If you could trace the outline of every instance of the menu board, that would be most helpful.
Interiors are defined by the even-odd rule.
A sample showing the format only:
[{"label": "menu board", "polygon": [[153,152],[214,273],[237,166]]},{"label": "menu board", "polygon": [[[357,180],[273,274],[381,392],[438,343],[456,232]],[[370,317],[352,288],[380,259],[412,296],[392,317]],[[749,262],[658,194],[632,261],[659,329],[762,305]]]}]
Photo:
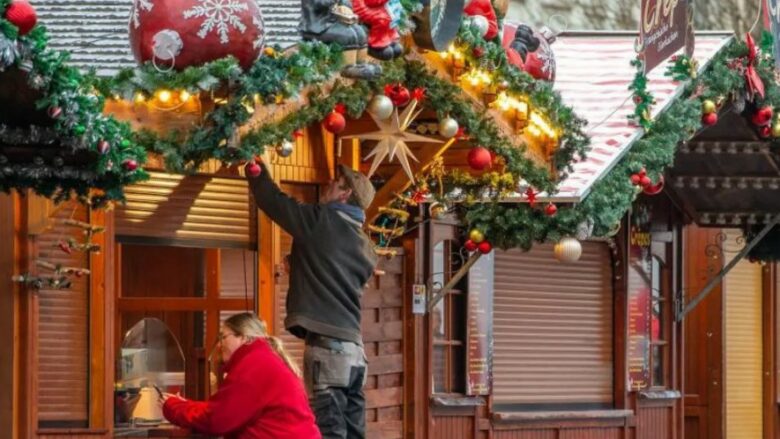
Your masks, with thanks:
[{"label": "menu board", "polygon": [[650,225],[650,212],[647,206],[639,205],[632,211],[629,237],[628,312],[628,350],[627,354],[628,380],[628,388],[635,391],[644,389],[649,386],[650,371],[649,366],[650,344],[650,318],[652,266]]},{"label": "menu board", "polygon": [[467,363],[467,395],[489,395],[492,379],[492,370],[493,330],[492,324],[493,316],[494,266],[495,254],[492,252],[481,257],[470,269],[468,275],[468,330]]},{"label": "menu board", "polygon": [[692,46],[693,41],[686,42],[688,38],[693,39],[691,11],[688,6],[689,0],[641,0],[640,35],[638,43],[640,55],[644,58],[645,74],[649,72],[687,44]]}]

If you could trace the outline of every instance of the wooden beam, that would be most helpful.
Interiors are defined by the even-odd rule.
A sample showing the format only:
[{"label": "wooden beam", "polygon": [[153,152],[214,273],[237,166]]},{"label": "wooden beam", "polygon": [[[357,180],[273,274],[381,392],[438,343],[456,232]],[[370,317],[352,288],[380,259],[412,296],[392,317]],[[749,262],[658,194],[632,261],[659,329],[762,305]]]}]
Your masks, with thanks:
[{"label": "wooden beam", "polygon": [[[403,170],[399,169],[377,193],[372,204],[366,212],[367,224],[372,223],[378,213],[379,207],[388,205],[395,195],[401,193],[411,185],[411,181]],[[423,153],[418,157],[419,163],[417,171],[424,172],[432,165],[435,160],[439,158],[456,142],[455,137],[440,145],[436,148],[431,145],[423,149]]]},{"label": "wooden beam", "polygon": [[0,194],[0,242],[4,243],[0,247],[0,291],[4,292],[0,296],[0,342],[4,348],[0,350],[0,385],[5,391],[0,393],[0,437],[14,438],[17,427],[15,423],[14,410],[14,403],[18,389],[18,384],[15,380],[14,372],[15,356],[18,351],[15,323],[16,296],[18,286],[10,279],[16,274],[18,243],[16,239],[15,229],[19,212],[15,194]]}]

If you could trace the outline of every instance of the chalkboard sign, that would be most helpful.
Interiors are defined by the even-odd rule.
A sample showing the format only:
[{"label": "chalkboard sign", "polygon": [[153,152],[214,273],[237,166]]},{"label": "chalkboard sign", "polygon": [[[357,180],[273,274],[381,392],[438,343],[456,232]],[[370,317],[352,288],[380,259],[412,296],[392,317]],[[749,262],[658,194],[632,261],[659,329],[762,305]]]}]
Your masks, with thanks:
[{"label": "chalkboard sign", "polygon": [[[644,61],[645,73],[649,72],[679,50],[686,46],[686,39],[693,38],[692,25],[692,9],[689,10],[688,5],[689,0],[642,0],[641,5],[640,28],[640,35],[638,43],[640,54]],[[690,41],[688,50],[692,52],[693,41]],[[691,27],[689,32],[689,23]]]},{"label": "chalkboard sign", "polygon": [[489,395],[492,378],[493,327],[494,262],[495,258],[494,251],[481,257],[470,269],[468,275],[468,324],[467,329],[468,333],[467,364],[467,395]]}]

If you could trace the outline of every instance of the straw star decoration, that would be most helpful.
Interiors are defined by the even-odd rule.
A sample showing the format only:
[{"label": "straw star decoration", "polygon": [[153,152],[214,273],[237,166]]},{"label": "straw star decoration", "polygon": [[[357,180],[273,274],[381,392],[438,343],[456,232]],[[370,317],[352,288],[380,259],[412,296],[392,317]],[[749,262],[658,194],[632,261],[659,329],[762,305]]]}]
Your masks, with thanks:
[{"label": "straw star decoration", "polygon": [[367,177],[373,174],[386,157],[390,162],[396,157],[410,180],[414,183],[414,174],[411,167],[410,160],[418,161],[409,147],[407,143],[444,143],[440,140],[407,132],[410,125],[423,109],[418,109],[418,100],[414,98],[400,114],[396,108],[388,120],[380,120],[369,112],[379,130],[363,134],[344,136],[343,139],[356,138],[360,140],[374,140],[379,141],[371,152],[364,159],[374,158]]}]

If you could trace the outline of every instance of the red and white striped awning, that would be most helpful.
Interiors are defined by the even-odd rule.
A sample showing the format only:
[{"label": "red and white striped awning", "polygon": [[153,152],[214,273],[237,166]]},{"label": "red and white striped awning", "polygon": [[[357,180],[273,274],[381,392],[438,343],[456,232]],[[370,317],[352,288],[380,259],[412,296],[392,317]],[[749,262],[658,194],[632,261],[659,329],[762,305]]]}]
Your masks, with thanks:
[{"label": "red and white striped awning", "polygon": [[[628,87],[633,81],[635,70],[630,63],[636,56],[634,45],[637,34],[625,32],[573,32],[560,35],[552,46],[556,58],[557,68],[554,88],[560,93],[565,104],[573,108],[574,113],[588,121],[585,132],[591,139],[591,149],[586,158],[575,163],[572,171],[559,185],[559,192],[550,198],[541,193],[539,201],[577,202],[583,199],[598,180],[605,175],[643,134],[643,130],[629,121],[628,116],[632,114],[635,106]],[[653,117],[666,109],[682,90],[682,85],[663,75],[667,66],[662,65],[650,72],[648,88],[657,102],[651,113]],[[704,69],[712,58],[730,41],[733,33],[697,33],[694,58],[699,62],[699,68]],[[513,24],[505,24],[505,32],[514,32]],[[518,198],[510,201],[523,201]]]}]

